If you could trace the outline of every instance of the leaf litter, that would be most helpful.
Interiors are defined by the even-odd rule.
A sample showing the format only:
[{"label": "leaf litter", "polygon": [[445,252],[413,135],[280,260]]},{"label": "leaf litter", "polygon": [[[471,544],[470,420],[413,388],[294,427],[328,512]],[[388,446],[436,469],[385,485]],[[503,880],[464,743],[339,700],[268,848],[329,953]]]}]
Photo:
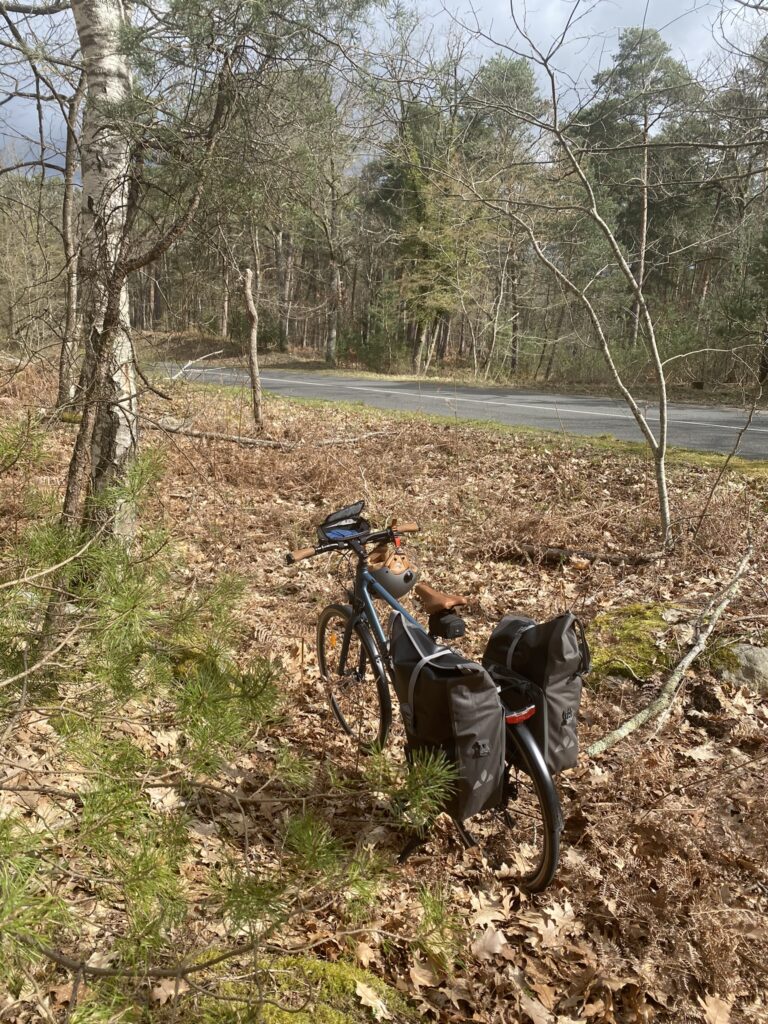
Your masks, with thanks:
[{"label": "leaf litter", "polygon": [[[276,840],[291,794],[270,783],[281,744],[316,764],[315,782],[305,798],[351,846],[362,842],[389,859],[390,867],[353,940],[344,939],[333,901],[296,916],[281,939],[285,948],[312,945],[316,957],[352,957],[408,996],[424,1018],[442,1021],[625,1024],[659,1021],[747,1024],[768,1019],[765,975],[768,898],[766,762],[768,717],[765,698],[740,692],[722,682],[705,660],[693,669],[675,715],[662,733],[639,732],[596,763],[586,761],[558,781],[566,820],[560,869],[550,890],[532,899],[516,889],[511,866],[494,869],[473,851],[463,851],[446,823],[439,822],[425,852],[399,867],[394,863],[401,841],[385,810],[358,788],[350,799],[323,788],[324,772],[361,778],[360,759],[339,733],[328,711],[312,642],[319,609],[338,597],[349,568],[336,558],[285,567],[284,551],[311,541],[315,524],[334,508],[363,496],[374,524],[394,515],[419,521],[423,531],[408,544],[430,584],[468,596],[466,651],[477,657],[497,617],[512,609],[542,619],[570,607],[588,622],[599,612],[644,602],[667,606],[669,631],[658,638],[678,650],[686,638],[674,628],[690,623],[726,575],[747,525],[768,504],[764,483],[741,476],[719,491],[696,539],[684,537],[675,555],[649,565],[593,563],[577,556],[558,565],[495,560],[499,542],[632,553],[653,550],[655,525],[652,468],[645,458],[601,451],[563,437],[542,443],[531,435],[330,406],[316,407],[267,398],[268,435],[296,443],[284,452],[181,437],[148,439],[165,451],[166,471],[148,515],[173,534],[185,583],[192,588],[225,570],[239,573],[248,584],[241,614],[249,640],[242,658],[257,652],[281,659],[290,714],[216,778],[205,816],[187,807],[191,853],[179,867],[191,900],[202,903],[233,856],[240,856],[245,833],[251,857],[277,865]],[[60,762],[44,720],[29,711],[16,722],[13,756],[3,761],[9,782],[0,807],[20,808],[31,829],[45,829],[53,816],[78,814],[77,800],[48,796],[46,790],[75,790],[78,766]],[[464,936],[454,956],[439,970],[414,938],[423,886],[441,887]],[[647,698],[637,680],[608,677],[584,694],[584,745],[628,717]],[[756,544],[756,563],[718,638],[764,642],[768,598],[764,585],[767,561],[764,531]],[[174,386],[191,425],[232,433],[243,422],[242,395]],[[181,737],[174,723],[158,722],[153,708],[127,708],[130,739],[172,770]],[[679,519],[694,520],[712,484],[713,472],[681,465],[671,472]],[[84,936],[119,935],[119,912],[95,900],[79,909]],[[357,982],[357,998],[373,1020],[393,1019],[385,1000],[371,986]],[[60,478],[71,437],[62,431],[44,469],[48,480]],[[175,978],[150,989],[156,1007],[190,998]],[[201,908],[197,935],[215,942],[227,934],[227,922],[208,920]],[[67,1014],[67,989],[60,975],[45,1012]],[[160,814],[175,811],[175,789],[148,793]],[[85,851],[74,851],[73,867],[88,872]],[[370,432],[377,436],[346,447],[344,438]],[[306,441],[333,438],[342,443],[315,448]],[[74,907],[83,895],[74,883],[68,893]],[[8,1020],[35,1019],[5,1007]]]}]

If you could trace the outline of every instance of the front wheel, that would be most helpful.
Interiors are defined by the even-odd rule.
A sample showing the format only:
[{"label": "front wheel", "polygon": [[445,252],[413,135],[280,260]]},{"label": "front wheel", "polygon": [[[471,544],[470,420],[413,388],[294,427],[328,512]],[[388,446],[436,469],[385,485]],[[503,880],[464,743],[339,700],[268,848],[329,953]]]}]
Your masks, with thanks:
[{"label": "front wheel", "polygon": [[352,608],[348,605],[329,605],[320,615],[317,632],[317,647],[319,668],[328,692],[331,708],[342,729],[363,749],[370,749],[376,746],[383,747],[390,729],[392,712],[388,684],[380,666],[380,659],[368,628],[360,621],[354,622]]}]

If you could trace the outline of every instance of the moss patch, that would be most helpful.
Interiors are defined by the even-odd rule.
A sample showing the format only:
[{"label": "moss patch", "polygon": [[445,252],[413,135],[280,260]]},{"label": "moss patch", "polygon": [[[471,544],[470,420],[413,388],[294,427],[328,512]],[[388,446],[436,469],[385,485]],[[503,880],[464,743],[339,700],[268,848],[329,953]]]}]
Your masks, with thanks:
[{"label": "moss patch", "polygon": [[664,606],[656,604],[635,604],[604,612],[595,618],[590,629],[590,642],[592,653],[592,673],[589,678],[596,683],[609,675],[645,679],[670,665],[668,655],[656,645],[656,639],[669,627],[661,615]]},{"label": "moss patch", "polygon": [[[205,999],[200,1015],[201,1024],[250,1024],[257,1021],[267,1024],[372,1024],[376,1019],[370,1007],[364,1006],[356,991],[358,983],[362,983],[380,998],[393,1019],[404,1024],[417,1021],[419,1016],[400,994],[375,975],[345,961],[329,962],[307,957],[285,956],[263,965],[268,977],[261,993],[265,1003],[259,1011],[256,1004],[258,994],[254,987],[229,985],[225,994],[232,1002]],[[251,1000],[251,1005],[237,1003],[239,998]]]},{"label": "moss patch", "polygon": [[705,648],[699,660],[699,665],[704,665],[711,671],[716,673],[733,672],[739,669],[741,664],[739,659],[729,644],[720,644]]}]

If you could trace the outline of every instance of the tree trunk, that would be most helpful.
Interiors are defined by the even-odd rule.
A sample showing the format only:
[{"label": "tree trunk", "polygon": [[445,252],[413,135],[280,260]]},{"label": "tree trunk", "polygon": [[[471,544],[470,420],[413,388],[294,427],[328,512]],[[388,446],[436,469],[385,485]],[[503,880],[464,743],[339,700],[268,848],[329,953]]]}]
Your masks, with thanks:
[{"label": "tree trunk", "polygon": [[329,305],[325,360],[328,365],[336,366],[339,309],[341,304],[341,274],[337,259],[331,258],[331,291]]},{"label": "tree trunk", "polygon": [[254,272],[249,268],[245,269],[243,277],[243,290],[249,324],[249,345],[248,352],[252,397],[252,405],[255,425],[258,430],[263,428],[262,389],[258,359],[258,330],[259,326],[258,305],[258,297],[260,289],[260,269],[257,261],[256,266],[256,299],[253,289]]},{"label": "tree trunk", "polygon": [[520,324],[519,293],[519,263],[516,252],[513,251],[511,255],[509,277],[508,300],[511,313],[510,325],[511,329],[510,348],[510,370],[514,373],[518,370],[519,354]]},{"label": "tree trunk", "polygon": [[75,178],[78,167],[78,142],[76,132],[76,123],[80,106],[85,90],[85,76],[81,75],[76,89],[68,106],[63,203],[62,208],[62,235],[66,265],[65,290],[65,318],[59,366],[57,405],[63,407],[71,402],[75,393],[75,368],[81,328],[78,307],[78,264],[79,256],[76,221],[74,216]]},{"label": "tree trunk", "polygon": [[[87,351],[79,381],[79,399],[92,406],[83,417],[70,468],[64,511],[67,520],[76,518],[86,464],[90,462],[89,496],[96,500],[106,487],[122,480],[137,447],[137,415],[134,359],[130,331],[128,292],[123,267],[129,199],[130,151],[126,136],[115,125],[115,105],[127,101],[131,92],[131,76],[127,59],[121,52],[122,32],[127,23],[126,9],[119,0],[73,0],[73,10],[85,70],[86,94],[82,139],[81,279]],[[129,536],[134,525],[128,502],[120,500],[111,510],[114,533]],[[103,521],[107,512],[97,500],[88,501],[87,518]]]},{"label": "tree trunk", "polygon": [[428,333],[428,324],[425,322],[418,325],[414,325],[416,331],[412,354],[412,367],[414,372],[417,376],[421,374],[424,350],[426,345]]},{"label": "tree trunk", "polygon": [[[644,111],[643,142],[642,198],[639,249],[639,265],[637,279],[640,290],[644,288],[648,225],[649,160],[649,131],[648,112],[646,107]],[[640,325],[641,307],[639,299],[636,295],[633,305],[632,348],[637,346]]]},{"label": "tree trunk", "polygon": [[758,381],[761,386],[768,383],[768,310],[765,316],[761,342],[760,357],[758,369]]},{"label": "tree trunk", "polygon": [[219,335],[223,340],[229,338],[229,302],[230,298],[229,277],[229,268],[225,262],[222,269],[222,299]]},{"label": "tree trunk", "polygon": [[289,333],[291,310],[291,298],[293,278],[294,252],[291,233],[279,228],[275,233],[275,259],[277,274],[279,310],[279,324],[278,347],[281,352],[287,351],[289,343]]}]

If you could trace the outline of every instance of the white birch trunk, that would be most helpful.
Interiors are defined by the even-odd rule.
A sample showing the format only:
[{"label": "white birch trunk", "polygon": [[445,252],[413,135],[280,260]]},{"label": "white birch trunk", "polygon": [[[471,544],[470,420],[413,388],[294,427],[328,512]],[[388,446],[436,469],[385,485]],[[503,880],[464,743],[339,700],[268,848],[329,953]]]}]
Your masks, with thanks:
[{"label": "white birch trunk", "polygon": [[248,351],[254,421],[256,428],[260,430],[263,426],[262,391],[258,358],[258,330],[259,326],[258,307],[258,296],[260,284],[260,271],[257,263],[256,292],[256,297],[254,298],[253,284],[254,274],[251,268],[246,268],[243,275],[243,291],[249,325],[249,347]]},{"label": "white birch trunk", "polygon": [[328,314],[328,325],[326,343],[325,361],[330,366],[336,366],[339,310],[341,299],[341,272],[336,260],[333,256],[330,271],[331,283]]},{"label": "white birch trunk", "polygon": [[76,90],[68,106],[68,116],[65,159],[64,192],[62,210],[62,235],[66,265],[65,302],[65,321],[60,356],[57,404],[62,407],[70,403],[75,395],[76,362],[81,330],[78,303],[78,272],[79,250],[77,238],[77,227],[74,210],[75,200],[75,180],[78,162],[78,148],[76,132],[76,123],[85,88],[85,82],[82,75]]},{"label": "white birch trunk", "polygon": [[[122,478],[137,446],[137,414],[134,358],[131,340],[127,286],[119,265],[125,240],[130,160],[128,141],[115,120],[114,106],[126,101],[131,91],[131,76],[127,59],[119,51],[119,34],[128,20],[128,8],[119,0],[73,0],[72,4],[86,76],[87,91],[82,138],[82,244],[80,269],[83,292],[83,315],[87,347],[98,350],[94,371],[102,377],[90,454],[91,470],[90,492],[95,495]],[[125,502],[115,510],[114,532],[124,535],[131,533],[133,522]]]}]

